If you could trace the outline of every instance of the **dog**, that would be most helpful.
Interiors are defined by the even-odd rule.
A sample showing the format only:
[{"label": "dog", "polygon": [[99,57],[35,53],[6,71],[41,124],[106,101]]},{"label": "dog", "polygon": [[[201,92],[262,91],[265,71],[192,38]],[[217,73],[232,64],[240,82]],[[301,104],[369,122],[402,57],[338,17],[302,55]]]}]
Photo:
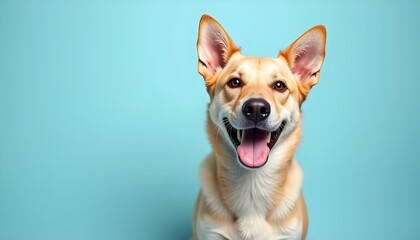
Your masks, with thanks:
[{"label": "dog", "polygon": [[192,240],[224,239],[243,240],[305,239],[308,225],[308,217],[306,205],[301,189],[303,178],[303,173],[294,156],[302,134],[302,119],[301,106],[307,97],[310,90],[319,80],[321,67],[325,58],[326,28],[322,25],[315,26],[303,34],[287,48],[279,53],[277,58],[260,58],[243,55],[222,26],[210,16],[204,14],[200,20],[197,45],[198,57],[198,72],[203,76],[210,99],[207,113],[207,133],[213,150],[202,163],[200,171],[201,189],[194,208]]}]

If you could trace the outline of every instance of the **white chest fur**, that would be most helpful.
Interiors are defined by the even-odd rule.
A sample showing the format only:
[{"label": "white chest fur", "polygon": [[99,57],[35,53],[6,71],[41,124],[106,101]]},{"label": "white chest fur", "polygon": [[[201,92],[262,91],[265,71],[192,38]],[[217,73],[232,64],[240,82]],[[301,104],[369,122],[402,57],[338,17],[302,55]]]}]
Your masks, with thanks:
[{"label": "white chest fur", "polygon": [[279,176],[269,171],[277,168],[268,166],[260,171],[248,171],[241,168],[234,172],[230,172],[227,178],[231,187],[229,207],[222,199],[220,190],[216,184],[215,160],[210,157],[203,163],[201,171],[202,189],[205,201],[214,214],[228,218],[229,213],[236,216],[236,221],[228,224],[226,222],[220,223],[207,219],[198,219],[199,233],[200,239],[241,239],[245,240],[290,239],[300,239],[302,232],[302,223],[297,219],[292,219],[285,224],[278,226],[272,226],[266,220],[268,215],[277,220],[285,219],[289,215],[295,204],[299,196],[303,177],[302,172],[297,162],[293,160],[288,173],[290,177],[283,186],[281,200],[274,209],[267,209],[269,200],[278,184]]}]

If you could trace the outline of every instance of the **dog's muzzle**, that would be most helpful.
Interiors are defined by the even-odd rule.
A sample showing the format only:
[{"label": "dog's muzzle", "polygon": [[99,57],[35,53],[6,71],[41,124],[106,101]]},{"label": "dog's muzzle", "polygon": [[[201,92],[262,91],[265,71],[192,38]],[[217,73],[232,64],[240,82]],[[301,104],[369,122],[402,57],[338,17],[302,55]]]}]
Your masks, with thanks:
[{"label": "dog's muzzle", "polygon": [[[223,120],[229,136],[237,152],[239,161],[247,168],[258,168],[263,166],[267,162],[271,148],[275,145],[285,126],[286,122],[284,120],[276,131],[268,131],[256,127],[244,129],[237,129],[232,126],[227,118],[224,118]],[[270,114],[270,105],[266,100],[258,98],[250,98],[243,104],[242,111],[245,117],[253,122],[257,126],[257,124],[267,119]]]}]

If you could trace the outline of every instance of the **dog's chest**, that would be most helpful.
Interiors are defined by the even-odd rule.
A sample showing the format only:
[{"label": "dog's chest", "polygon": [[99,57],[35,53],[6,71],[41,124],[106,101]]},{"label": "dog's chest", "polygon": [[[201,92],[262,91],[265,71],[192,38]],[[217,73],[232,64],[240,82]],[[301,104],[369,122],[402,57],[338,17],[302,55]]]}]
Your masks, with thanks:
[{"label": "dog's chest", "polygon": [[254,217],[254,218],[241,219],[234,225],[224,224],[226,225],[216,225],[207,219],[200,219],[198,225],[199,239],[235,240],[298,240],[302,238],[303,227],[301,222],[297,220],[288,223],[280,228],[275,228],[271,226],[263,219],[259,219]]},{"label": "dog's chest", "polygon": [[248,172],[248,174],[234,176],[230,176],[230,181],[234,187],[232,187],[231,206],[230,206],[237,218],[235,229],[239,235],[237,239],[275,239],[272,234],[273,234],[272,228],[266,220],[270,198],[273,196],[274,185],[277,184],[278,179],[274,178],[267,178],[266,173],[260,171],[258,172]]},{"label": "dog's chest", "polygon": [[269,200],[273,195],[273,191],[274,187],[277,183],[278,179],[274,177],[270,178],[267,178],[266,174],[262,171],[258,172],[249,172],[246,174],[231,175],[229,178],[231,193],[230,200],[231,208],[238,217],[244,216],[245,217],[250,215],[254,216],[257,215],[266,216],[267,211],[267,207],[269,204]]},{"label": "dog's chest", "polygon": [[[300,190],[301,176],[298,166],[290,168],[293,177],[288,177],[292,185],[289,184],[281,185],[282,196],[280,201],[275,203],[273,208],[273,198],[278,190],[280,181],[280,176],[267,171],[260,171],[248,172],[245,174],[236,173],[226,174],[228,184],[227,189],[221,189],[212,183],[218,182],[216,174],[212,174],[212,162],[209,158],[203,165],[202,171],[203,183],[203,192],[207,203],[214,213],[224,217],[225,213],[229,212],[235,215],[235,221],[219,222],[206,218],[200,219],[198,225],[200,239],[213,239],[212,236],[222,236],[225,238],[213,238],[216,239],[261,240],[291,239],[300,239],[302,232],[302,223],[301,219],[288,218],[290,212],[293,208]],[[275,226],[267,222],[268,215],[277,220],[287,218],[292,220]]]}]

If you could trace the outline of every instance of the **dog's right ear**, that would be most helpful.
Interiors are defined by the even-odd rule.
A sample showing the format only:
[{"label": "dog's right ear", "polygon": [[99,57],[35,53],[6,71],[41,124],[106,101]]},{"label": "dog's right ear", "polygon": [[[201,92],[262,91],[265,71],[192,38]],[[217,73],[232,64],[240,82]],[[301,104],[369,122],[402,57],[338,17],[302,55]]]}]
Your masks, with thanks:
[{"label": "dog's right ear", "polygon": [[199,25],[199,31],[197,45],[198,56],[199,60],[198,65],[198,71],[204,78],[208,90],[214,85],[216,80],[212,77],[221,69],[224,68],[231,56],[239,50],[223,28],[215,19],[208,15],[202,15]]}]

